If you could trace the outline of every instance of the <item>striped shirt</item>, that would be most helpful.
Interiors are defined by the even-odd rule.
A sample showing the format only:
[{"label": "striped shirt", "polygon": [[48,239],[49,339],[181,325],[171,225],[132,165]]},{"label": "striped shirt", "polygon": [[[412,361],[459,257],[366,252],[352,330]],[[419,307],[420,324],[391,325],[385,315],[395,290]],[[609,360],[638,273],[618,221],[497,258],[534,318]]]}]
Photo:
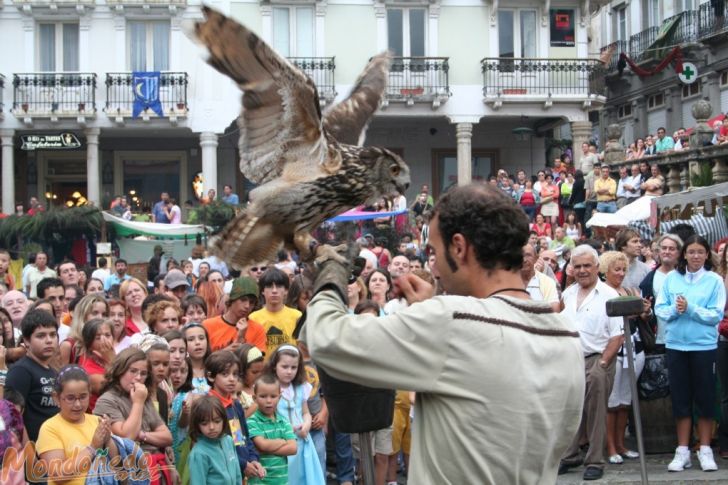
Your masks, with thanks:
[{"label": "striped shirt", "polygon": [[[278,414],[275,415],[275,419],[271,419],[260,412],[260,410],[256,410],[247,420],[251,441],[258,435],[269,440],[276,439],[295,440],[296,437],[290,424],[287,419]],[[288,460],[286,456],[282,456],[260,453],[260,462],[266,471],[266,475],[263,479],[252,477],[247,480],[249,485],[263,484],[268,485],[284,485],[288,484]]]}]

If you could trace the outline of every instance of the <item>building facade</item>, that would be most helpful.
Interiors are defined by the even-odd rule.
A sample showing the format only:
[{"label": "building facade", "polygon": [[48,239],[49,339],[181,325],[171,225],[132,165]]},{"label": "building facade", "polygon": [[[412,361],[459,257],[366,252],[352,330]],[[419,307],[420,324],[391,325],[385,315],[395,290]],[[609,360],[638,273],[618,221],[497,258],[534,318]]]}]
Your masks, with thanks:
[{"label": "building facade", "polygon": [[[371,55],[390,48],[394,56],[386,97],[367,134],[367,144],[389,147],[404,156],[412,168],[411,198],[426,183],[436,195],[454,183],[486,178],[500,168],[534,171],[546,164],[549,138],[573,139],[575,146],[593,136],[590,114],[605,104],[603,64],[589,56],[590,0],[392,0],[241,0],[211,2],[211,6],[246,24],[316,80],[324,108],[345,97]],[[194,200],[193,180],[200,173],[206,189],[229,184],[242,196],[249,187],[238,169],[236,117],[240,106],[240,93],[234,84],[205,64],[199,48],[184,34],[185,26],[201,18],[200,3],[195,0],[3,0],[0,4],[0,43],[5,48],[0,60],[3,213],[13,213],[15,202],[34,196],[53,204],[73,204],[84,199],[105,207],[115,194],[134,196],[134,208],[147,209],[165,190],[179,201]],[[134,98],[151,85],[139,83],[139,75],[156,71],[160,104],[134,113]]]},{"label": "building facade", "polygon": [[[617,123],[623,127],[622,143],[625,147],[648,134],[655,134],[658,127],[665,127],[669,135],[683,127],[689,130],[695,123],[691,111],[693,104],[701,98],[711,103],[714,116],[728,111],[728,24],[726,18],[728,3],[704,0],[615,0],[602,7],[592,20],[592,50],[600,50],[604,58],[610,61],[606,78],[608,100],[599,118],[601,133],[612,123]],[[683,60],[695,66],[696,72],[690,67],[688,83],[681,81],[672,65],[657,74],[639,77],[628,67],[620,74],[618,68],[619,55],[625,52],[641,69],[652,71],[675,47],[679,47]]]}]

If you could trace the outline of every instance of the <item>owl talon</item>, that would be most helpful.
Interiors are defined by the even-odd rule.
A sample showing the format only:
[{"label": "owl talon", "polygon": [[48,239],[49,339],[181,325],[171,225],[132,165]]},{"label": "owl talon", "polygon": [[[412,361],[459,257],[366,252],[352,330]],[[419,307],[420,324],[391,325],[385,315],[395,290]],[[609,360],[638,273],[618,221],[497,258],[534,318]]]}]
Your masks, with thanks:
[{"label": "owl talon", "polygon": [[315,256],[316,254],[315,262],[317,265],[321,265],[326,262],[332,260],[340,264],[347,264],[349,261],[346,255],[348,248],[347,244],[343,244],[338,246],[325,245],[321,245],[316,248]]}]

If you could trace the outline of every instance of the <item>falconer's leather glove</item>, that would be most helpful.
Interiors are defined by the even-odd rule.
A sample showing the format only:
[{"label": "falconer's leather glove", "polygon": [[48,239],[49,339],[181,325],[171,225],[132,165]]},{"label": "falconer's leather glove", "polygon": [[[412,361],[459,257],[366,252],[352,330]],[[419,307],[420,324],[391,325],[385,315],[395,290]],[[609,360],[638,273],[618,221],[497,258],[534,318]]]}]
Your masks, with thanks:
[{"label": "falconer's leather glove", "polygon": [[317,247],[315,261],[318,271],[314,281],[313,290],[314,295],[324,290],[331,289],[335,290],[344,304],[348,306],[347,286],[356,280],[361,273],[367,261],[363,258],[357,257],[360,248],[355,244],[338,246],[322,245]]}]

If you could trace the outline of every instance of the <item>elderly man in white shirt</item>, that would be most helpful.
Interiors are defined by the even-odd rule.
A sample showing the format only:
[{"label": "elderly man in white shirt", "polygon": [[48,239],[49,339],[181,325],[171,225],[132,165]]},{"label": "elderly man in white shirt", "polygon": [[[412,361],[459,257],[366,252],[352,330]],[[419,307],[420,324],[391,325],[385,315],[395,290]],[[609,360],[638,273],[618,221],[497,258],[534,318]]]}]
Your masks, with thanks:
[{"label": "elderly man in white shirt", "polygon": [[[606,441],[606,422],[608,398],[610,394],[614,378],[616,356],[623,342],[622,319],[618,317],[608,317],[606,313],[606,301],[619,296],[616,291],[598,279],[599,261],[597,251],[587,245],[581,245],[572,250],[571,263],[576,283],[564,291],[563,296],[564,309],[562,313],[578,330],[585,361],[586,385],[585,399],[581,424],[578,432],[563,457],[559,473],[566,473],[569,468],[578,466],[583,462],[586,468],[583,476],[584,480],[595,480],[602,477],[605,463],[604,456]],[[582,460],[580,452],[581,437],[586,437],[590,448]]]}]

